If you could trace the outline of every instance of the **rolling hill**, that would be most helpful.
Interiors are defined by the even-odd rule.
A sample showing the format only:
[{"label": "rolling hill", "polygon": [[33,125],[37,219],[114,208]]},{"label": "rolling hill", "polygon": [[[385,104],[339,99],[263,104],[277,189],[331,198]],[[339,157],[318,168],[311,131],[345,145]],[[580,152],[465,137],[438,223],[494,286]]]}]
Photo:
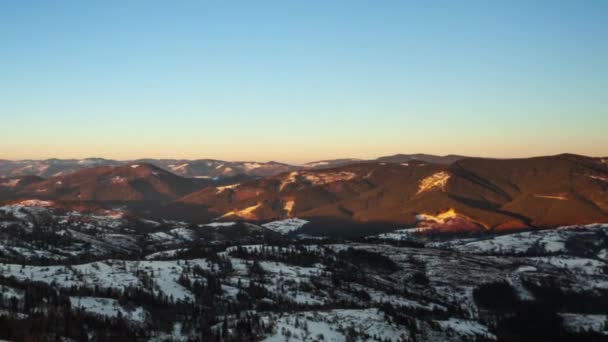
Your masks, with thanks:
[{"label": "rolling hill", "polygon": [[[600,159],[568,154],[522,159],[457,158],[450,164],[421,161],[411,156],[393,156],[382,162],[361,161],[332,168],[314,168],[298,169],[263,177],[233,176],[219,180],[183,177],[149,163],[94,167],[46,179],[33,176],[0,179],[0,199],[44,199],[68,202],[97,202],[148,203],[147,213],[155,212],[156,217],[200,221],[263,221],[299,217],[314,222],[341,222],[425,227],[436,231],[472,231],[501,230],[608,222],[608,166]],[[213,167],[214,163],[210,161],[177,165],[167,159],[165,166],[188,174],[198,167]],[[248,168],[265,168],[260,164]],[[279,164],[277,168],[287,168],[286,164]]]},{"label": "rolling hill", "polygon": [[523,159],[493,159],[469,158],[460,160],[450,165],[441,165],[415,161],[407,164],[381,163],[363,163],[331,169],[294,171],[229,187],[207,188],[180,198],[178,202],[205,207],[220,220],[269,220],[288,217],[301,217],[311,219],[335,219],[356,222],[383,222],[434,227],[441,230],[510,229],[530,227],[549,227],[561,225],[608,221],[608,168],[591,158],[573,155],[554,156]]},{"label": "rolling hill", "polygon": [[134,164],[116,167],[104,166],[85,169],[63,176],[59,176],[36,182],[20,189],[17,193],[20,197],[24,196],[65,201],[123,201],[127,202],[134,201],[164,201],[177,198],[196,190],[202,186],[197,180],[180,177],[150,164]]}]

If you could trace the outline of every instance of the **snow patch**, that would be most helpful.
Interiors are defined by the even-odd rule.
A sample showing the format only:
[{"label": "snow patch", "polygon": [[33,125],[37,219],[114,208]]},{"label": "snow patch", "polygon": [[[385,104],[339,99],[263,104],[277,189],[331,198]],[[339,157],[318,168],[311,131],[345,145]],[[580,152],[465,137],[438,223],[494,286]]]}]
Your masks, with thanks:
[{"label": "snow patch", "polygon": [[357,175],[353,172],[341,171],[343,172],[335,172],[313,173],[304,174],[304,178],[315,186],[320,185],[341,181],[346,181],[354,179]]},{"label": "snow patch", "polygon": [[17,206],[28,207],[49,207],[53,205],[53,201],[46,201],[35,199],[31,199],[29,200],[25,200],[21,201],[16,204]]},{"label": "snow patch", "polygon": [[593,179],[599,180],[604,182],[608,183],[608,177],[598,176],[590,175],[589,177]]},{"label": "snow patch", "polygon": [[112,184],[124,184],[128,182],[128,180],[126,178],[118,176],[116,176],[112,178],[111,181]]},{"label": "snow patch", "polygon": [[295,201],[293,200],[287,200],[284,205],[284,209],[288,216],[291,216],[291,214],[295,205]]},{"label": "snow patch", "polygon": [[405,339],[407,331],[405,327],[387,321],[384,316],[378,309],[372,308],[359,310],[353,309],[348,309],[324,311],[314,311],[275,315],[270,315],[263,318],[266,324],[274,324],[273,332],[262,341],[268,342],[297,341],[348,341],[347,331],[343,327],[351,327],[360,335],[365,335],[370,337],[362,340],[370,340],[374,336],[381,340],[400,341]]},{"label": "snow patch", "polygon": [[439,189],[444,191],[446,186],[451,175],[447,171],[442,171],[434,174],[421,180],[419,184],[417,195],[426,192]]},{"label": "snow patch", "polygon": [[300,177],[305,180],[311,185],[316,186],[327,184],[340,181],[346,181],[354,179],[357,175],[356,173],[347,171],[335,172],[302,172],[294,171],[287,175],[282,181],[279,190],[283,190],[287,185],[297,182],[295,181]]},{"label": "snow patch", "polygon": [[563,324],[565,329],[571,332],[582,332],[591,331],[603,334],[608,336],[608,318],[606,315],[592,314],[566,313],[561,313],[560,315],[563,319]]},{"label": "snow patch", "polygon": [[281,191],[289,184],[294,183],[299,174],[297,171],[293,171],[295,172],[291,172],[281,183],[279,189]]},{"label": "snow patch", "polygon": [[224,214],[218,218],[223,218],[232,216],[236,216],[247,220],[253,220],[257,219],[257,216],[253,212],[263,205],[261,204],[263,203],[256,203],[258,204],[239,210],[233,210]]},{"label": "snow patch", "polygon": [[199,227],[210,227],[217,228],[234,226],[237,223],[235,222],[213,222],[211,223],[210,223],[199,225]]},{"label": "snow patch", "polygon": [[120,315],[130,321],[141,323],[145,322],[146,313],[143,307],[125,308],[120,305],[117,300],[97,297],[70,297],[71,307],[81,309],[85,312],[100,316],[114,318],[118,317]]},{"label": "snow patch", "polygon": [[455,210],[451,208],[447,211],[440,213],[436,215],[424,214],[420,214],[416,215],[416,219],[419,221],[430,221],[442,224],[446,223],[448,220],[453,219],[459,217],[459,213],[458,215]]},{"label": "snow patch", "polygon": [[245,164],[244,162],[245,169],[250,170],[251,170],[263,167],[263,164],[257,163],[246,162]]},{"label": "snow patch", "polygon": [[169,165],[169,166],[172,171],[176,171],[181,170],[189,166],[188,162],[183,164],[177,165]]},{"label": "snow patch", "polygon": [[295,231],[299,229],[310,221],[303,220],[298,218],[291,218],[289,219],[283,220],[270,222],[262,225],[263,227],[281,234],[287,234],[291,232]]},{"label": "snow patch", "polygon": [[451,319],[440,321],[436,321],[443,329],[447,330],[451,330],[461,336],[467,337],[471,337],[482,336],[491,339],[495,340],[496,336],[488,331],[487,327],[484,326],[474,321],[462,320],[463,319],[449,318]]},{"label": "snow patch", "polygon": [[241,184],[238,183],[236,184],[228,185],[224,186],[216,187],[216,194],[220,194],[227,190],[236,188],[237,187]]},{"label": "snow patch", "polygon": [[561,200],[568,200],[568,197],[563,195],[546,195],[534,194],[534,197],[546,199]]}]

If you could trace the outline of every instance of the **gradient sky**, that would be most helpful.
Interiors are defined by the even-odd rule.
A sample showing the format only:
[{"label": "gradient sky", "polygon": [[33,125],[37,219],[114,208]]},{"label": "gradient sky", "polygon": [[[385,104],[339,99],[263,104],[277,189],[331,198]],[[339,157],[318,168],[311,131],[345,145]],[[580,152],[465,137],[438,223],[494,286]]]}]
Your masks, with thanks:
[{"label": "gradient sky", "polygon": [[0,158],[11,159],[60,157],[155,158],[213,158],[233,160],[276,160],[294,162],[343,157],[368,157],[397,153],[458,154],[503,157],[526,156],[570,152],[591,155],[608,155],[608,1],[285,1],[166,1],[27,1],[0,1]]}]

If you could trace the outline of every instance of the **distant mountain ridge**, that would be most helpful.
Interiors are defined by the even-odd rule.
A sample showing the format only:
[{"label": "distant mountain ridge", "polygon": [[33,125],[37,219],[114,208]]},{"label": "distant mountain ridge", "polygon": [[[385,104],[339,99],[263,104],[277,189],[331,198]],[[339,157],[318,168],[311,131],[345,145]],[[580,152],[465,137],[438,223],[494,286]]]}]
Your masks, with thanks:
[{"label": "distant mountain ridge", "polygon": [[440,156],[425,154],[394,154],[396,155],[384,156],[374,159],[359,159],[349,158],[317,161],[304,164],[305,167],[313,169],[323,169],[332,168],[349,165],[360,163],[405,163],[413,161],[418,161],[439,164],[449,164],[468,157],[457,155],[452,155]]},{"label": "distant mountain ridge", "polygon": [[396,154],[396,155],[381,157],[376,159],[375,161],[379,162],[402,163],[416,160],[430,163],[443,164],[450,164],[455,162],[469,157],[458,155],[452,155],[438,156],[426,154]]},{"label": "distant mountain ridge", "polygon": [[240,174],[257,177],[265,177],[299,169],[309,168],[314,169],[330,168],[364,162],[386,162],[397,163],[415,160],[443,164],[447,164],[465,157],[458,156],[436,156],[424,154],[416,154],[410,155],[400,154],[392,156],[381,157],[375,160],[366,160],[351,158],[318,161],[300,165],[294,165],[272,161],[266,162],[244,161],[227,161],[212,159],[198,159],[194,160],[182,159],[140,159],[123,161],[100,158],[70,159],[23,160],[14,161],[8,160],[0,160],[0,177],[16,177],[30,175],[47,178],[65,175],[87,168],[101,166],[118,166],[136,163],[146,163],[156,166],[180,176],[194,178],[232,177]]},{"label": "distant mountain ridge", "polygon": [[[164,168],[141,161],[117,166],[96,166],[45,179],[35,176],[0,178],[0,200],[39,199],[77,203],[153,203],[154,209],[148,207],[147,212],[176,219],[200,221],[266,221],[298,217],[314,222],[329,221],[366,224],[375,223],[417,227],[440,231],[502,230],[608,222],[608,165],[601,159],[569,154],[562,155],[516,159],[463,158],[449,164],[432,163],[407,156],[391,156],[388,162],[353,161],[334,168],[302,167],[267,176],[226,176],[219,179],[183,177],[165,169],[197,171],[196,163],[178,164],[171,160],[163,161]],[[200,167],[221,169],[221,161],[203,161]],[[249,165],[249,169],[262,169],[264,164]],[[281,169],[285,164],[276,163]]]},{"label": "distant mountain ridge", "polygon": [[164,201],[185,195],[202,187],[195,179],[183,178],[153,165],[141,163],[121,166],[103,166],[84,169],[65,175],[55,177],[27,185],[20,190],[23,195],[36,196],[43,199],[47,199],[67,201]]},{"label": "distant mountain ridge", "polygon": [[61,176],[92,167],[105,166],[120,166],[141,163],[150,164],[184,177],[197,178],[231,177],[241,174],[261,177],[288,171],[298,167],[276,162],[234,162],[209,159],[194,160],[176,159],[143,159],[124,161],[112,160],[100,158],[87,158],[85,159],[63,159],[29,160],[12,161],[8,160],[0,160],[0,177],[17,177],[27,175],[33,175],[45,178]]}]

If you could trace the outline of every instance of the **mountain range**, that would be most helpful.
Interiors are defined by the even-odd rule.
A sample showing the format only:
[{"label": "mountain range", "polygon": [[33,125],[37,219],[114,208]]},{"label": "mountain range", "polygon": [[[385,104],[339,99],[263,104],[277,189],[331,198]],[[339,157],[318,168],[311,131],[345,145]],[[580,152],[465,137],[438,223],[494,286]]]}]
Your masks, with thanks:
[{"label": "mountain range", "polygon": [[6,202],[25,199],[40,199],[54,201],[62,205],[123,206],[142,215],[164,215],[168,218],[205,222],[216,221],[250,221],[261,222],[296,217],[321,225],[346,226],[350,224],[385,225],[422,228],[434,232],[507,230],[608,222],[608,166],[605,158],[594,158],[570,154],[519,159],[470,158],[461,156],[436,156],[419,154],[382,157],[375,160],[343,159],[317,162],[299,166],[278,163],[228,162],[213,160],[142,160],[123,162],[102,159],[1,162],[0,199]]},{"label": "mountain range", "polygon": [[200,178],[229,177],[242,174],[254,176],[266,176],[292,170],[296,166],[275,162],[260,163],[256,162],[233,162],[209,159],[194,160],[172,159],[144,159],[124,161],[96,158],[87,158],[85,159],[58,159],[36,160],[20,160],[16,161],[6,160],[0,160],[0,177],[15,177],[29,175],[47,178],[61,176],[92,167],[113,166],[120,166],[138,164],[150,164],[183,177]]},{"label": "mountain range", "polygon": [[304,168],[309,169],[319,169],[330,168],[364,162],[389,162],[394,163],[407,162],[413,160],[442,164],[449,164],[465,157],[456,155],[438,156],[423,154],[398,154],[379,158],[372,160],[368,160],[349,158],[317,161],[301,165],[293,165],[277,162],[227,161],[211,159],[199,159],[195,160],[179,159],[143,159],[122,161],[100,158],[72,159],[22,160],[0,160],[0,177],[36,176],[47,178],[65,175],[76,171],[93,167],[130,165],[135,164],[151,164],[180,176],[192,178],[216,178],[229,177],[237,175],[245,175],[257,177],[263,177]]}]

